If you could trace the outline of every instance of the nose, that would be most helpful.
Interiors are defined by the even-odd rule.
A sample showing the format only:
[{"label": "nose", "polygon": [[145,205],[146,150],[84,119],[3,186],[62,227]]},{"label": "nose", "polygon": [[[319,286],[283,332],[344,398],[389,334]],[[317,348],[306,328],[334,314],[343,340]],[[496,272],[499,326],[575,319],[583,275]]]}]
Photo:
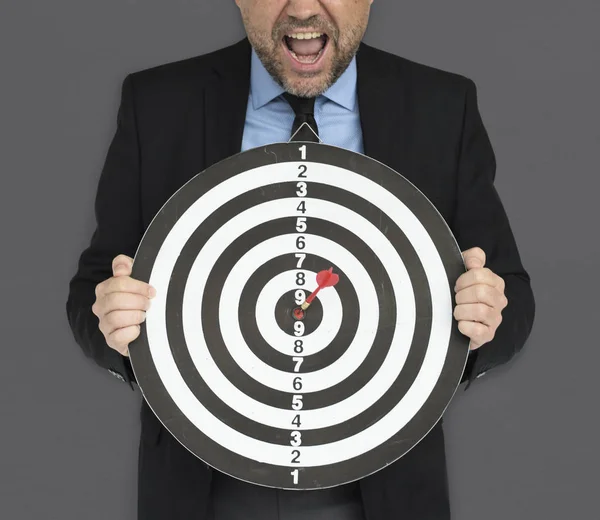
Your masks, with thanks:
[{"label": "nose", "polygon": [[315,15],[322,13],[322,6],[320,0],[289,0],[287,4],[286,11],[287,16],[302,20],[306,20]]}]

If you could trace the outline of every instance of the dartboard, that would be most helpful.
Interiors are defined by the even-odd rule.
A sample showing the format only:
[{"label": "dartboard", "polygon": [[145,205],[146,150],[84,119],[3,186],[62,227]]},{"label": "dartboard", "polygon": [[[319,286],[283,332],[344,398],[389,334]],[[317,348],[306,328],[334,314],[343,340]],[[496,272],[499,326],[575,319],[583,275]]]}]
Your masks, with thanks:
[{"label": "dartboard", "polygon": [[193,177],[168,200],[149,225],[135,255],[132,277],[151,283],[157,291],[137,339],[130,347],[132,365],[143,396],[164,427],[191,453],[221,472],[250,483],[282,489],[316,489],[336,486],[363,478],[398,460],[418,443],[440,419],[458,387],[467,359],[469,340],[459,332],[453,316],[454,282],[465,270],[460,250],[444,219],[422,193],[402,175],[376,160],[344,149],[317,143],[279,143],[235,154]]}]

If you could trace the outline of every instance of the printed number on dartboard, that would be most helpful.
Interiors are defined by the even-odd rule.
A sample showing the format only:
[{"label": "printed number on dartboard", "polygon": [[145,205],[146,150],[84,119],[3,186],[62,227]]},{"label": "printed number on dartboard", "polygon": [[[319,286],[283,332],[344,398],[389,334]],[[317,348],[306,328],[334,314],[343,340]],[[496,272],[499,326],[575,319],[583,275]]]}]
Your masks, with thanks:
[{"label": "printed number on dartboard", "polygon": [[[304,198],[308,195],[308,184],[302,179],[307,179],[307,165],[299,165],[295,193],[297,198],[296,211],[300,214],[296,219],[295,230],[298,234],[295,241],[295,255],[297,271],[295,281],[297,288],[294,295],[296,305],[301,305],[306,299],[306,292],[302,287],[306,284],[305,273],[301,271],[306,255],[303,251],[307,246],[305,233],[308,229],[307,217],[303,215],[307,212],[307,202]],[[290,425],[295,429],[290,432],[290,445],[292,449],[290,455],[290,464],[295,465],[301,464],[301,455],[302,435],[299,429],[301,425],[301,416],[300,411],[303,407],[303,397],[301,393],[303,387],[302,376],[298,375],[293,378],[291,391],[293,395],[291,405],[292,410],[296,413]],[[300,339],[295,339],[293,345],[292,364],[293,362],[293,373],[300,374],[303,360],[304,342]],[[297,338],[303,337],[305,331],[305,325],[300,319],[294,322],[293,335]],[[299,481],[299,470],[294,468],[291,472],[293,484],[297,485]],[[304,145],[299,148],[302,160],[306,160],[306,146]]]}]

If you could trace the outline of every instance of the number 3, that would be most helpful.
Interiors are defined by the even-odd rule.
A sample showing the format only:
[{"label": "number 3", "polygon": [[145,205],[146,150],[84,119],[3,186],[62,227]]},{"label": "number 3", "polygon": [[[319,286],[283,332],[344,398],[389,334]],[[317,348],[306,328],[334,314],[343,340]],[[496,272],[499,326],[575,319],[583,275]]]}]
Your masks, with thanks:
[{"label": "number 3", "polygon": [[297,186],[298,190],[296,191],[296,195],[300,197],[305,197],[307,194],[307,185],[306,183],[301,181],[297,183]]}]

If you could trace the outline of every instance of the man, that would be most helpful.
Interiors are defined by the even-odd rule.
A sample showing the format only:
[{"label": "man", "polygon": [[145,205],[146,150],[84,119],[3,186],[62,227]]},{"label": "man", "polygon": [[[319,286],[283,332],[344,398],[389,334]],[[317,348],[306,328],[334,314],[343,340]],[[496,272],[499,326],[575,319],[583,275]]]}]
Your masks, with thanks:
[{"label": "man", "polygon": [[[478,111],[475,86],[472,80],[403,59],[361,43],[373,0],[236,0],[249,38],[220,51],[129,75],[124,81],[117,129],[100,179],[96,203],[97,228],[71,282],[67,313],[75,337],[86,354],[131,386],[134,377],[128,358],[128,345],[137,337],[156,290],[131,277],[132,259],[145,230],[160,207],[184,182],[214,163],[242,150],[288,139],[301,122],[308,122],[323,142],[367,154],[402,173],[426,194],[449,224],[463,252],[467,272],[456,281],[456,317],[460,331],[471,339],[471,351],[463,379],[469,383],[490,369],[510,360],[524,345],[533,323],[534,302],[527,274],[522,265],[507,218],[493,185],[495,174],[495,157]],[[138,509],[139,519],[304,519],[433,520],[450,518],[442,425],[441,420],[417,446],[397,462],[360,481],[336,489],[304,492],[275,490],[243,483],[217,472],[185,450],[162,426],[147,405],[142,401]]]}]

